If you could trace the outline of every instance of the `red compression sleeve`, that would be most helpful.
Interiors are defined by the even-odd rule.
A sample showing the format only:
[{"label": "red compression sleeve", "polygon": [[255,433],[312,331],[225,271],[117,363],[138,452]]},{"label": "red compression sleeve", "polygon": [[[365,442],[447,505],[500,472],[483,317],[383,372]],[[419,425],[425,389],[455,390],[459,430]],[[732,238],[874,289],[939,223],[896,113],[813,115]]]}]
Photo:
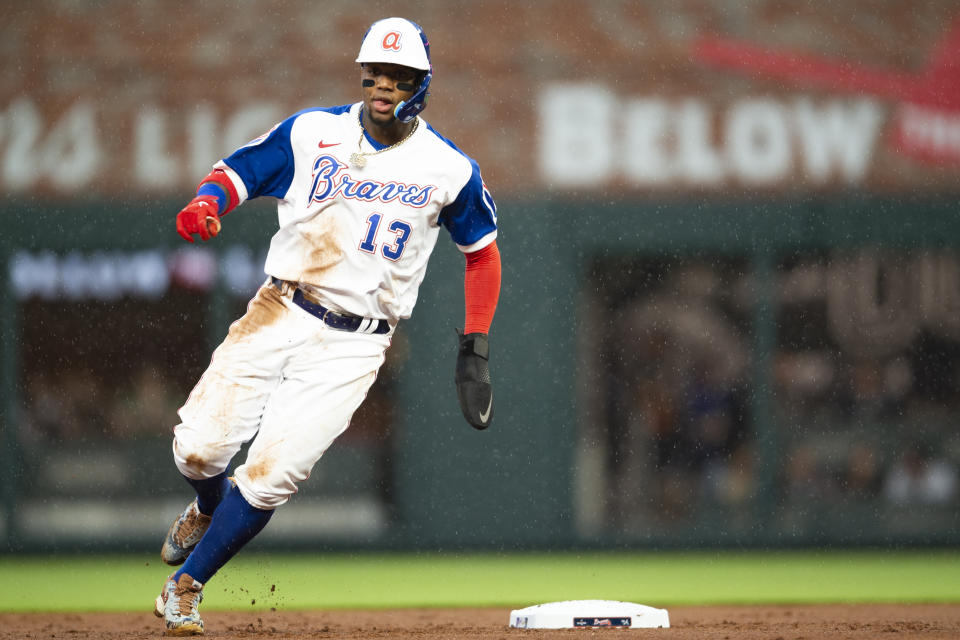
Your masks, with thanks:
[{"label": "red compression sleeve", "polygon": [[239,204],[239,197],[233,183],[224,171],[220,169],[215,169],[203,179],[198,187],[197,195],[211,195],[217,198],[219,205],[219,210],[218,214],[222,216],[228,213]]},{"label": "red compression sleeve", "polygon": [[501,265],[500,254],[497,246],[495,242],[475,252],[465,254],[466,263],[464,287],[465,297],[465,320],[464,333],[488,333],[494,314],[498,300],[501,282]]}]

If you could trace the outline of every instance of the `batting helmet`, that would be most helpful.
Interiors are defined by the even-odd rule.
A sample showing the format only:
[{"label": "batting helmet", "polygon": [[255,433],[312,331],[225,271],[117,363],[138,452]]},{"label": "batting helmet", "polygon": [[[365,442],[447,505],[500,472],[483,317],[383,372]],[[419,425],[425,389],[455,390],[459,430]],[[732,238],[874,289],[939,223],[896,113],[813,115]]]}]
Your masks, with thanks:
[{"label": "batting helmet", "polygon": [[405,123],[414,119],[426,106],[429,85],[432,79],[432,68],[429,43],[425,33],[419,25],[403,18],[393,17],[374,22],[364,36],[356,62],[361,63],[390,63],[413,68],[424,72],[419,85],[410,99],[399,103],[394,112],[395,117]]}]

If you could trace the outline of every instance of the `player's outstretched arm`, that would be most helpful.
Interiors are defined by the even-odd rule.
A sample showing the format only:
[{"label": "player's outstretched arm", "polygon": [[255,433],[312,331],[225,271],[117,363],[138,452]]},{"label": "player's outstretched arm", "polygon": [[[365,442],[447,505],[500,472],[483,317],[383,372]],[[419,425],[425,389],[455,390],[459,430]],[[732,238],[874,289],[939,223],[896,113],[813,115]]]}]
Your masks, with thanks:
[{"label": "player's outstretched arm", "polygon": [[196,197],[192,200],[177,214],[176,225],[178,234],[189,242],[193,242],[193,234],[198,234],[204,242],[217,235],[221,228],[220,218],[234,208],[239,200],[232,182],[221,169],[215,169],[199,185]]},{"label": "player's outstretched arm", "polygon": [[488,334],[498,300],[501,280],[501,265],[499,251],[495,242],[480,250],[466,255],[467,263],[465,274],[465,295],[466,313],[464,331],[458,331],[458,353],[455,377],[459,402],[464,417],[474,428],[483,429],[488,427],[492,419],[492,387],[488,364],[490,355]]}]

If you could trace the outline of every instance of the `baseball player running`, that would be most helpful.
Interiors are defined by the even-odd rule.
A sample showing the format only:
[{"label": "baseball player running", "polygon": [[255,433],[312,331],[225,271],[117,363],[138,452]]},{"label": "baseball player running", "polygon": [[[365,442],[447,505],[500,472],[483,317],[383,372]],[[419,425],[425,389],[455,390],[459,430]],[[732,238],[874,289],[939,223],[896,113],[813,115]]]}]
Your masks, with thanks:
[{"label": "baseball player running", "polygon": [[[197,234],[204,242],[219,234],[221,218],[248,199],[264,195],[277,198],[279,227],[271,241],[265,267],[268,278],[212,356],[211,362],[179,412],[181,423],[174,428],[173,455],[177,466],[197,495],[171,526],[160,551],[165,563],[183,566],[169,576],[155,605],[155,615],[165,618],[166,635],[198,635],[204,632],[198,609],[206,582],[265,526],[276,508],[286,503],[327,448],[343,432],[374,381],[397,323],[410,315],[441,225],[466,257],[465,283],[466,315],[455,370],[458,399],[468,423],[481,430],[490,424],[492,409],[487,336],[499,295],[500,279],[496,208],[476,163],[421,119],[432,77],[429,42],[419,26],[403,18],[388,18],[374,23],[363,38],[359,55],[362,102],[350,105],[309,109],[295,114],[218,163],[202,181],[193,200],[177,216],[177,231],[188,242]],[[246,461],[227,478],[229,460],[254,436]]]}]

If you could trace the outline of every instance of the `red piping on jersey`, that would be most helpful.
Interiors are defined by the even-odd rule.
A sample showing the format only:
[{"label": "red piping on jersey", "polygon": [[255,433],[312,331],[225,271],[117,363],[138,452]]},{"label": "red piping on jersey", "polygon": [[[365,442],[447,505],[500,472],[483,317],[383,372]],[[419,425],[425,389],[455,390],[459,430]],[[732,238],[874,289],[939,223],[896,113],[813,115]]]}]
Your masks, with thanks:
[{"label": "red piping on jersey", "polygon": [[466,262],[464,286],[465,300],[465,320],[464,333],[488,333],[498,301],[501,282],[501,265],[500,254],[495,241],[489,245],[477,251],[465,254]]}]

